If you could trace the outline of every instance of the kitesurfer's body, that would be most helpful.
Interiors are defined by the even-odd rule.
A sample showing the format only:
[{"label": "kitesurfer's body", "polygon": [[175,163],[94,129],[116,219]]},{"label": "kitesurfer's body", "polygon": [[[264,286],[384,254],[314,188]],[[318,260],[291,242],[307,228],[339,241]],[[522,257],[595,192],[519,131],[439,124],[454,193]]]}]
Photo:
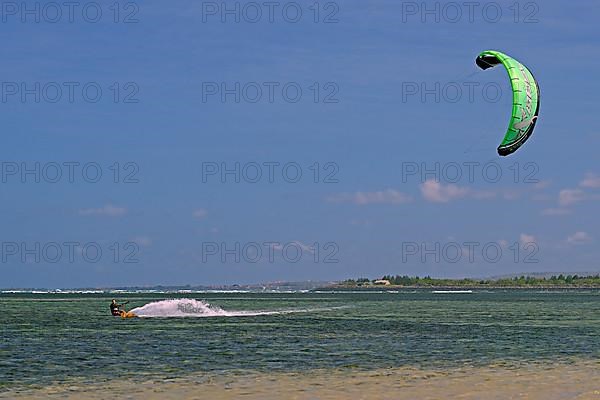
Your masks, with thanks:
[{"label": "kitesurfer's body", "polygon": [[119,305],[115,299],[113,299],[110,305],[110,310],[112,315],[115,316],[123,316],[123,314],[126,314],[126,311],[121,309],[123,306],[129,302],[125,302]]}]

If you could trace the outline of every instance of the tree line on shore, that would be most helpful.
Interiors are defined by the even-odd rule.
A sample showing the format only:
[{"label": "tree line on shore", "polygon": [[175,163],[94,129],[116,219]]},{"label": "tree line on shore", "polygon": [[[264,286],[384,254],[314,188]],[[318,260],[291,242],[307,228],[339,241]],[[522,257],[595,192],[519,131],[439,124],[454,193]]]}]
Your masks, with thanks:
[{"label": "tree line on shore", "polygon": [[516,276],[512,278],[486,279],[474,279],[470,278],[456,279],[433,278],[429,276],[421,277],[416,276],[412,277],[405,275],[386,275],[379,279],[372,280],[367,278],[349,279],[341,282],[341,285],[348,286],[390,285],[399,286],[418,286],[429,287],[433,286],[448,287],[455,287],[459,286],[463,287],[486,286],[508,287],[555,286],[596,286],[600,287],[600,275],[587,276],[558,274],[548,277]]}]

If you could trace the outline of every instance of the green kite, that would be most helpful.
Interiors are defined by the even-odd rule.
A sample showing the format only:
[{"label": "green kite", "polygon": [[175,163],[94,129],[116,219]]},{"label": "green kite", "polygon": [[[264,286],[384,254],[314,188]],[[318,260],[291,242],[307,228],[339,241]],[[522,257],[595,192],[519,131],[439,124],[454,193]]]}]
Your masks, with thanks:
[{"label": "green kite", "polygon": [[496,51],[489,50],[481,53],[476,60],[476,64],[483,70],[494,67],[501,63],[506,69],[510,78],[513,95],[513,103],[512,114],[507,132],[502,142],[497,150],[500,156],[507,156],[513,153],[525,143],[532,134],[536,124],[538,116],[540,104],[540,92],[538,84],[534,77],[528,68],[516,60],[503,53]]}]

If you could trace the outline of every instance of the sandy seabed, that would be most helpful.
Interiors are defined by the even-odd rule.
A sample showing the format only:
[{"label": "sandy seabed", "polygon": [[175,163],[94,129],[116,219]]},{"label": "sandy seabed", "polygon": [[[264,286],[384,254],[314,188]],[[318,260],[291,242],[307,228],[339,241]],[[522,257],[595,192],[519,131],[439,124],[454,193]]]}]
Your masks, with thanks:
[{"label": "sandy seabed", "polygon": [[359,371],[321,370],[302,373],[255,373],[211,377],[198,375],[165,382],[157,381],[129,380],[117,381],[108,388],[106,384],[98,385],[57,385],[31,390],[0,393],[0,398],[23,399],[203,399],[215,400],[226,399],[291,399],[345,399],[357,400],[362,399],[416,400],[439,399],[541,399],[545,400],[564,399],[600,399],[600,362],[582,362],[573,364],[539,364],[515,368],[497,367],[473,368],[469,367],[450,370],[428,370],[412,368],[385,369],[372,371]]}]

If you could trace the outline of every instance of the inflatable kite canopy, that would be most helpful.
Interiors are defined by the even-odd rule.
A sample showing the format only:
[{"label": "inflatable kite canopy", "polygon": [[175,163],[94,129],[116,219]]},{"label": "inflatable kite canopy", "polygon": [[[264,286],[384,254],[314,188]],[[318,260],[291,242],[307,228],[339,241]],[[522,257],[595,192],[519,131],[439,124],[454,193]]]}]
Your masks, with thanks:
[{"label": "inflatable kite canopy", "polygon": [[534,77],[528,68],[516,60],[501,52],[489,50],[481,53],[476,60],[476,64],[483,70],[494,67],[501,64],[506,68],[510,79],[513,93],[513,103],[512,114],[508,129],[502,142],[497,150],[500,156],[506,156],[511,154],[521,147],[528,139],[532,134],[535,127],[538,116],[540,104],[540,92],[538,84]]}]

